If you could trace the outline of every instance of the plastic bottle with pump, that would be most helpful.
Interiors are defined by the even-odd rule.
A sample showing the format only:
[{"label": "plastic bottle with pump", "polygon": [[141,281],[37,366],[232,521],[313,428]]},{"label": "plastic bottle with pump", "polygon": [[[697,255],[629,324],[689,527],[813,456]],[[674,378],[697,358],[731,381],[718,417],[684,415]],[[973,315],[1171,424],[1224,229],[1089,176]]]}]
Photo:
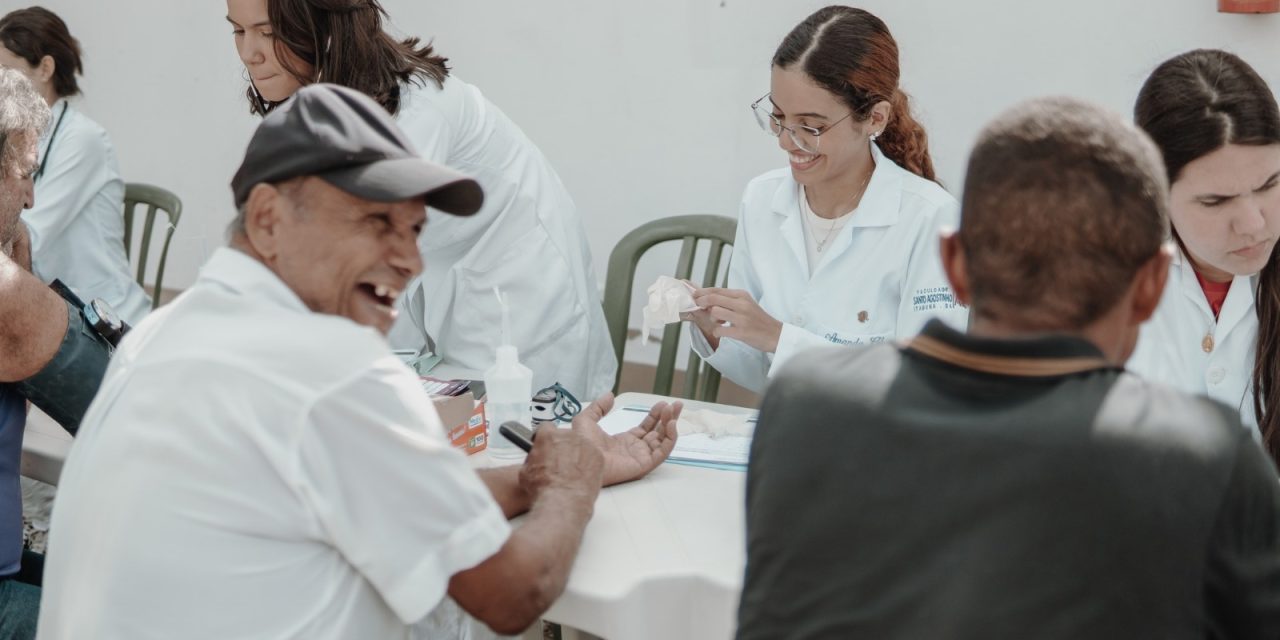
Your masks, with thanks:
[{"label": "plastic bottle with pump", "polygon": [[496,348],[495,364],[484,373],[484,381],[486,390],[485,413],[488,422],[487,447],[490,457],[497,459],[521,459],[525,453],[499,433],[499,426],[508,421],[514,421],[531,428],[532,418],[531,402],[532,392],[532,371],[519,363],[517,348],[510,343],[510,331],[509,308],[503,295],[495,287],[494,291],[501,309],[502,327],[501,344]]}]

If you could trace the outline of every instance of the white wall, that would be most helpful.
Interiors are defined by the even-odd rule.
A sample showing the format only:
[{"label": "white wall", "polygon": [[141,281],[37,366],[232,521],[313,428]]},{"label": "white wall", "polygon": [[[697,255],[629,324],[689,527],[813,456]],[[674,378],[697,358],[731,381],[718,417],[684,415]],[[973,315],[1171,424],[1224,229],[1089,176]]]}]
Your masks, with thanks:
[{"label": "white wall", "polygon": [[[750,177],[785,162],[774,143],[756,128],[747,105],[767,90],[769,58],[782,36],[823,1],[649,0],[638,2],[547,0],[384,0],[397,32],[434,38],[439,50],[451,58],[457,75],[479,86],[538,142],[560,173],[583,213],[601,279],[610,248],[624,233],[647,220],[680,213],[707,212],[735,215],[740,191]],[[1192,47],[1231,49],[1250,61],[1274,88],[1280,89],[1280,16],[1218,15],[1215,0],[912,0],[866,0],[859,4],[884,18],[901,44],[904,84],[928,129],[942,181],[955,191],[961,183],[966,151],[984,122],[1020,98],[1049,93],[1075,94],[1128,113],[1140,83],[1159,60]],[[186,215],[176,234],[166,286],[188,286],[209,251],[223,243],[223,229],[232,214],[228,183],[254,125],[242,97],[244,84],[221,0],[38,0],[64,17],[86,50],[85,107],[113,136],[126,180],[152,182],[176,191],[185,201]]]}]

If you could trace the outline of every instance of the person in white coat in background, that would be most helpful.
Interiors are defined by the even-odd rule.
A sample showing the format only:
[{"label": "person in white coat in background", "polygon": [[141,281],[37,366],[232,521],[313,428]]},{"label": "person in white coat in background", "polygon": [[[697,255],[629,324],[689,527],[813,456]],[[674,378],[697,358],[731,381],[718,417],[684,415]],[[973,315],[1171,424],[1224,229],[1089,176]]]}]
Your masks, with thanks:
[{"label": "person in white coat in background", "polygon": [[867,11],[833,5],[813,13],[786,36],[772,59],[771,92],[751,105],[759,123],[789,155],[791,166],[758,176],[745,188],[727,287],[700,289],[693,296],[700,310],[686,315],[701,330],[693,332],[693,348],[725,376],[748,389],[762,391],[770,373],[796,352],[810,346],[874,344],[913,335],[932,317],[941,317],[958,330],[966,327],[967,309],[956,302],[939,260],[940,229],[958,225],[958,202],[936,182],[924,129],[913,119],[906,95],[899,89],[898,47],[883,21]]},{"label": "person in white coat in background", "polygon": [[421,235],[420,250],[430,257],[421,276],[400,297],[402,315],[392,333],[392,346],[416,348],[427,342],[448,363],[477,371],[490,367],[501,338],[501,311],[492,289],[499,288],[513,311],[509,341],[519,349],[520,361],[533,371],[535,389],[559,382],[579,398],[593,398],[611,389],[617,365],[610,343],[586,234],[571,197],[545,157],[520,129],[474,87],[451,75],[445,60],[415,38],[397,42],[382,29],[385,12],[376,0],[228,0],[227,5],[238,51],[251,79],[248,95],[251,110],[261,115],[317,79],[354,88],[371,96],[391,112],[424,158],[472,174],[487,194],[483,209],[470,218],[432,217],[432,232]]},{"label": "person in white coat in background", "polygon": [[1254,429],[1274,459],[1280,456],[1280,348],[1280,260],[1275,247],[1280,234],[1280,109],[1269,86],[1246,62],[1232,54],[1215,50],[1195,50],[1175,57],[1159,65],[1141,88],[1135,107],[1135,122],[1152,137],[1162,152],[1171,186],[1171,222],[1176,251],[1160,306],[1144,329],[1128,369],[1183,390],[1207,395],[1238,410],[1246,427]]},{"label": "person in white coat in background", "polygon": [[101,298],[124,320],[135,325],[152,309],[152,301],[134,279],[124,245],[123,199],[125,189],[112,143],[103,128],[73,107],[68,100],[80,92],[76,76],[82,69],[80,46],[59,16],[39,6],[12,11],[0,19],[0,66],[13,68],[25,74],[52,109],[51,123],[40,141],[40,163],[35,178],[36,204],[22,216],[30,231],[34,273],[47,283],[59,278],[85,299]]}]

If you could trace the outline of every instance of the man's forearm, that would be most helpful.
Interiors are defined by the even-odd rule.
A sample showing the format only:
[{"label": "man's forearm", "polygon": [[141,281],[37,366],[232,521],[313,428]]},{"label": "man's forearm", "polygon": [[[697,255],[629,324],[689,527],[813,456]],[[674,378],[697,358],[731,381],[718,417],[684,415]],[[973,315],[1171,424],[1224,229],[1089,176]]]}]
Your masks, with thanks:
[{"label": "man's forearm", "polygon": [[[581,543],[583,531],[593,512],[596,492],[561,488],[547,488],[539,493],[520,524],[499,552],[475,568],[456,574],[450,584],[449,593],[462,608],[498,633],[510,635],[519,633],[536,621],[564,590],[571,567]],[[503,476],[508,469],[490,469],[486,481]]]},{"label": "man's forearm", "polygon": [[524,547],[528,575],[536,586],[529,594],[536,616],[549,608],[564,591],[572,565],[580,547],[584,531],[593,514],[596,492],[589,495],[580,492],[546,490],[537,498],[518,529],[513,532],[511,540]]},{"label": "man's forearm", "polygon": [[531,498],[521,485],[519,479],[520,466],[516,465],[478,470],[479,475],[508,519],[515,517],[528,511],[532,505]]}]

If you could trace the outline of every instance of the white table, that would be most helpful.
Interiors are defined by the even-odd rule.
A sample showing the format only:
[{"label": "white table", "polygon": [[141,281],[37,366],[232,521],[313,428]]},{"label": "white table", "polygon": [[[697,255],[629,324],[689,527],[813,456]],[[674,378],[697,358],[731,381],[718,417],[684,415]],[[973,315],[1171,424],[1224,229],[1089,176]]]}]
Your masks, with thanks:
[{"label": "white table", "polygon": [[[571,628],[613,640],[648,639],[652,638],[714,640],[733,637],[745,562],[745,472],[704,469],[667,463],[639,481],[602,490],[565,592],[543,618]],[[650,405],[669,398],[626,392],[618,396],[616,406]],[[749,409],[686,401],[689,408],[708,408],[724,412],[755,413]]]},{"label": "white table", "polygon": [[23,448],[21,457],[20,474],[29,478],[56,485],[65,459],[73,441],[72,436],[43,412],[33,406],[29,413],[23,439]]}]

